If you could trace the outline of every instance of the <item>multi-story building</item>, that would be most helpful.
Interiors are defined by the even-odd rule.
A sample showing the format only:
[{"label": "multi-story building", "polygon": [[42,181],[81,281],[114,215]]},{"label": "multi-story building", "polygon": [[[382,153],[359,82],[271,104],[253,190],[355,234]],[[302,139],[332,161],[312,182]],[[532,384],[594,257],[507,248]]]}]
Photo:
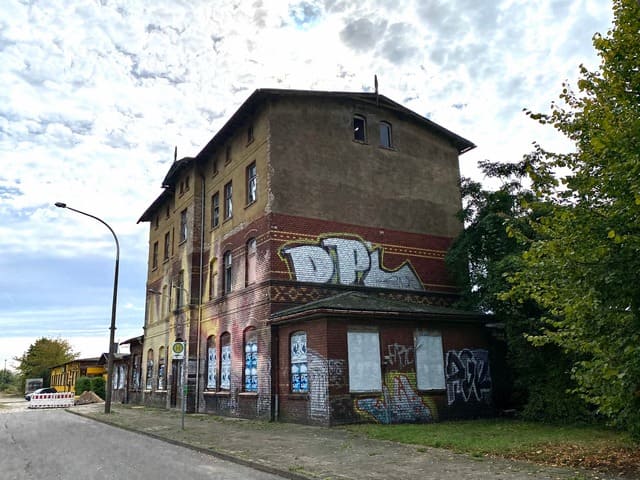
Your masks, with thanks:
[{"label": "multi-story building", "polygon": [[[255,91],[196,156],[175,160],[163,181],[163,191],[139,219],[150,224],[147,310],[141,363],[142,403],[179,408],[185,389],[187,411],[328,425],[360,421],[398,422],[425,421],[489,412],[491,395],[487,337],[482,316],[450,308],[457,294],[445,268],[444,253],[462,228],[456,214],[461,207],[458,156],[475,146],[469,141],[379,94],[264,89]],[[186,342],[186,360],[175,359],[174,342]]]}]

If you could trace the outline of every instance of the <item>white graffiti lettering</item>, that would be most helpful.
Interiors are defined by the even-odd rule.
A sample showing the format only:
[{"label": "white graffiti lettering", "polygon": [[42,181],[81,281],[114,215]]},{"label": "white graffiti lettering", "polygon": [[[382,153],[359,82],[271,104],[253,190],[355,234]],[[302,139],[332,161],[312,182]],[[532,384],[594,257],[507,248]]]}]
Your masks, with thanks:
[{"label": "white graffiti lettering", "polygon": [[388,354],[384,357],[390,367],[401,369],[414,363],[414,348],[411,346],[407,346],[395,343],[397,344],[391,344],[387,346]]},{"label": "white graffiti lettering", "polygon": [[447,352],[446,359],[446,383],[448,404],[451,405],[459,401],[466,403],[472,401],[483,402],[489,404],[491,403],[491,393],[492,383],[489,368],[488,350],[479,349],[476,350],[466,349],[459,351],[452,350]]},{"label": "white graffiti lettering", "polygon": [[394,271],[388,271],[381,266],[381,249],[372,249],[364,242],[357,240],[335,237],[323,239],[319,245],[304,245],[293,247],[284,247],[281,252],[288,257],[293,268],[295,279],[300,282],[329,283],[345,285],[359,285],[382,288],[408,290],[425,290],[417,275],[410,265],[406,263]]}]

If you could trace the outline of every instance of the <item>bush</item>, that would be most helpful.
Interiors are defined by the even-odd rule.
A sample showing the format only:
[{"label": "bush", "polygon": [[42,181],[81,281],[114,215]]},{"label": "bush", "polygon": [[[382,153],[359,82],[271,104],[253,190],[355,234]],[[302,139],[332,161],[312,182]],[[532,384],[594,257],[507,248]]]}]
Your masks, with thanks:
[{"label": "bush", "polygon": [[91,383],[91,379],[90,377],[82,376],[84,377],[80,377],[76,380],[75,389],[75,393],[76,395],[80,395],[86,391],[88,391],[92,390]]},{"label": "bush", "polygon": [[99,376],[100,377],[93,377],[89,380],[91,380],[91,390],[97,395],[104,400],[105,396],[105,381],[103,377]]}]

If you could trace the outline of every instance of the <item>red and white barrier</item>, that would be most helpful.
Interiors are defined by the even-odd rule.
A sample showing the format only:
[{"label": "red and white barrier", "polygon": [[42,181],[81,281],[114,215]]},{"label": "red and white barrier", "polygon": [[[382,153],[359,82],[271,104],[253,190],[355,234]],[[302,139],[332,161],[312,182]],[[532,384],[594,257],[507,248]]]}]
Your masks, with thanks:
[{"label": "red and white barrier", "polygon": [[74,406],[74,392],[63,392],[61,393],[32,394],[28,409],[29,408],[64,408]]}]

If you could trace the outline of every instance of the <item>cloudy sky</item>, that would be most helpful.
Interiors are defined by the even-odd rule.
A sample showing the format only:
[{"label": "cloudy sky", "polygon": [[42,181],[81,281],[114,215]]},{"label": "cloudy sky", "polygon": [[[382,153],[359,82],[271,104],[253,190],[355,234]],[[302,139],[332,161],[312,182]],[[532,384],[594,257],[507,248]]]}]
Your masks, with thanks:
[{"label": "cloudy sky", "polygon": [[174,145],[180,157],[196,154],[256,87],[372,92],[376,73],[381,93],[476,143],[479,148],[461,157],[462,174],[478,178],[477,160],[518,161],[536,139],[549,147],[568,147],[553,131],[539,126],[522,114],[523,107],[544,112],[560,92],[564,79],[575,84],[579,64],[598,66],[590,39],[595,32],[605,33],[611,27],[611,5],[605,0],[303,0],[2,0],[0,12],[0,362],[22,354],[38,337],[66,338],[83,358],[107,351],[115,246],[111,233],[97,221],[52,206],[57,200],[101,218],[111,225],[120,239],[121,255],[117,339],[123,340],[143,333],[148,225],[135,222],[160,192],[160,183],[173,159]]}]

